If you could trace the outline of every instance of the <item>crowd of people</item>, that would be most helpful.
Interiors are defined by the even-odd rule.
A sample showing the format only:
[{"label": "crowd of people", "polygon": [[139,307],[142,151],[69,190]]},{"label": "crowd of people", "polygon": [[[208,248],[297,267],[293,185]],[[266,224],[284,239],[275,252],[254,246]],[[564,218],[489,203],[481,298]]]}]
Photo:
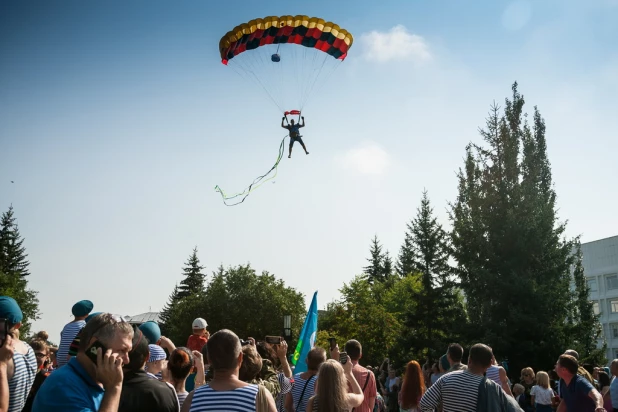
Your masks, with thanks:
[{"label": "crowd of people", "polygon": [[0,412],[112,411],[195,412],[209,411],[304,412],[463,412],[486,411],[585,412],[618,411],[618,375],[618,360],[613,361],[610,368],[586,368],[579,364],[577,351],[569,350],[559,357],[553,370],[536,372],[531,368],[522,369],[520,382],[512,384],[503,366],[498,364],[490,347],[480,343],[469,347],[467,363],[463,359],[464,347],[452,343],[436,364],[419,364],[415,359],[408,362],[401,376],[388,359],[376,368],[361,366],[362,344],[356,340],[348,340],[341,351],[337,343],[328,348],[313,347],[305,357],[306,370],[297,370],[289,364],[287,343],[282,339],[270,340],[240,339],[232,330],[220,330],[210,336],[205,318],[195,319],[185,346],[179,347],[163,335],[156,322],[147,322],[139,326],[130,325],[122,317],[109,313],[93,312],[94,305],[88,300],[77,302],[72,309],[74,319],[63,328],[58,347],[51,345],[46,332],[39,332],[28,342],[20,340],[19,330],[24,319],[19,305],[10,296],[0,296],[0,369]]}]

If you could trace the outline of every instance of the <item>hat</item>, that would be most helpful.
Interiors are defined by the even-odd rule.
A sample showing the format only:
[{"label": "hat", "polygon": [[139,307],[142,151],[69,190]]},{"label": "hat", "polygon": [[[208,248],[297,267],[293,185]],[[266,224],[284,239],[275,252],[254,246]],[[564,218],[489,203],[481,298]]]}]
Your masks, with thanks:
[{"label": "hat", "polygon": [[164,351],[160,346],[152,344],[149,344],[149,348],[150,356],[148,360],[148,362],[153,362],[166,359],[166,355]]},{"label": "hat", "polygon": [[93,305],[94,306],[92,302],[88,300],[82,300],[73,305],[72,310],[72,314],[77,317],[80,317],[88,315],[93,309]]},{"label": "hat", "polygon": [[206,321],[202,318],[197,318],[193,321],[192,328],[195,329],[206,329],[208,325]]},{"label": "hat", "polygon": [[445,371],[448,371],[450,368],[450,364],[447,358],[447,356],[445,353],[440,359],[440,364]]},{"label": "hat", "polygon": [[148,321],[139,326],[139,328],[147,339],[150,344],[156,344],[161,338],[161,331],[159,326],[156,322],[152,321]]},{"label": "hat", "polygon": [[15,300],[11,297],[7,296],[0,296],[0,318],[4,318],[8,320],[8,321],[11,326],[21,322],[23,319],[23,314],[19,306]]},{"label": "hat", "polygon": [[89,314],[85,319],[86,324],[88,322],[93,318],[103,313],[104,312],[96,312]]}]

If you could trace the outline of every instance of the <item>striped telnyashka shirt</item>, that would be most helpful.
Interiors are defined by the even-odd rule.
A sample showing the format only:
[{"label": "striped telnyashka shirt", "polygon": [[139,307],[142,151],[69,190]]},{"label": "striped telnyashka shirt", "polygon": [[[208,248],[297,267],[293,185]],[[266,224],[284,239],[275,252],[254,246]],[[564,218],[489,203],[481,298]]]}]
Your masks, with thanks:
[{"label": "striped telnyashka shirt", "polygon": [[61,339],[56,357],[57,361],[58,367],[64,366],[68,362],[67,358],[68,356],[69,348],[71,344],[79,332],[87,323],[83,320],[67,323],[61,333]]},{"label": "striped telnyashka shirt", "polygon": [[426,391],[421,400],[420,405],[421,412],[433,412],[442,401],[443,404],[443,412],[475,412],[477,400],[479,385],[484,376],[473,374],[467,371],[462,370],[445,374],[439,379]]},{"label": "striped telnyashka shirt", "polygon": [[258,390],[258,385],[250,385],[232,390],[226,391],[215,391],[208,385],[204,385],[195,390],[191,403],[190,412],[247,412],[256,411],[256,401]]},{"label": "striped telnyashka shirt", "polygon": [[14,353],[13,358],[15,369],[12,379],[8,381],[9,391],[9,412],[21,412],[26,402],[29,393],[35,379],[38,367],[36,357],[33,349],[27,344],[28,350],[26,355],[16,352]]}]

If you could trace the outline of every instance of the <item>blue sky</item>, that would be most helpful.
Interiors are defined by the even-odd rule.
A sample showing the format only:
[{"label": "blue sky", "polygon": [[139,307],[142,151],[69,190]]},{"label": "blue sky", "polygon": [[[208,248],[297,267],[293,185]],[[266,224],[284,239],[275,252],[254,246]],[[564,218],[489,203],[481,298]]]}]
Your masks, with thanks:
[{"label": "blue sky", "polygon": [[[530,113],[537,104],[547,122],[548,144],[561,219],[568,220],[568,234],[588,241],[616,235],[618,124],[618,47],[618,4],[615,0],[563,1],[407,1],[308,2],[110,1],[1,2],[0,12],[0,210],[13,204],[31,261],[30,286],[39,291],[42,319],[34,324],[37,329],[47,329],[55,340],[77,299],[93,299],[96,309],[131,315],[161,308],[181,274],[181,267],[195,245],[207,269],[250,262],[258,270],[268,270],[310,297],[318,288],[320,308],[338,296],[338,288],[361,271],[373,234],[396,256],[408,220],[414,216],[423,188],[427,189],[440,220],[448,226],[447,203],[456,199],[456,171],[462,164],[466,143],[482,141],[477,133],[493,100],[502,103],[517,79]],[[252,18],[285,14],[306,14],[332,20],[356,35],[349,56],[304,108],[307,124],[303,137],[311,153],[305,157],[297,146],[292,159],[283,158],[277,178],[252,194],[243,205],[227,209],[213,189],[217,183],[230,192],[241,188],[272,165],[283,133],[279,126],[281,115],[261,90],[219,62],[218,41],[227,30]]]}]

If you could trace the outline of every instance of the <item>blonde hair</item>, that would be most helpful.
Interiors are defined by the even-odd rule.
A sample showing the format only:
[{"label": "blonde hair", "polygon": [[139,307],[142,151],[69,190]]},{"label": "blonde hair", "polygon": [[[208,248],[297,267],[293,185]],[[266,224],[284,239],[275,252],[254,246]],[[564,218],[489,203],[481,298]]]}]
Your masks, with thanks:
[{"label": "blonde hair", "polygon": [[540,371],[536,374],[537,384],[537,385],[542,387],[546,389],[550,389],[550,381],[549,376],[546,372],[542,371]]},{"label": "blonde hair", "polygon": [[535,378],[535,374],[533,369],[531,367],[527,367],[521,370],[521,378],[523,381],[525,373],[530,373],[533,380]]},{"label": "blonde hair", "polygon": [[318,412],[336,412],[345,411],[349,409],[347,402],[347,382],[342,365],[337,360],[329,359],[320,365],[317,383],[317,390],[316,397],[313,398],[313,402],[318,402],[317,409]]}]

